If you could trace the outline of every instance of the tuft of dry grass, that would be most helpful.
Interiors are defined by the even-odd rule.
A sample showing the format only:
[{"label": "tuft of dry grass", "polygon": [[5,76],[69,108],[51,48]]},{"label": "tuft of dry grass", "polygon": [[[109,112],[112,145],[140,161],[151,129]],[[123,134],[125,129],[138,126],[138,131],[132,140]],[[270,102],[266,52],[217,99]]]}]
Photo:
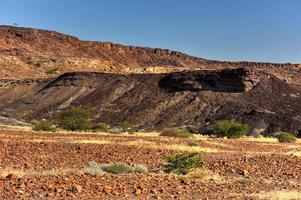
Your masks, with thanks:
[{"label": "tuft of dry grass", "polygon": [[255,198],[261,199],[278,200],[300,200],[301,198],[301,192],[299,191],[298,191],[280,190],[278,191],[274,191],[264,192],[254,195],[257,197]]},{"label": "tuft of dry grass", "polygon": [[60,169],[42,170],[31,170],[19,169],[7,167],[5,168],[0,168],[0,177],[5,177],[10,174],[12,174],[18,177],[35,176],[52,176],[65,175],[75,173],[80,173],[80,171],[75,169]]},{"label": "tuft of dry grass", "polygon": [[244,137],[239,140],[250,142],[255,142],[270,143],[278,143],[278,139],[276,138],[260,137],[261,138],[248,137]]},{"label": "tuft of dry grass", "polygon": [[136,146],[148,148],[159,149],[171,150],[189,152],[198,152],[215,153],[219,151],[216,149],[204,147],[196,146],[190,146],[179,144],[170,144],[172,145],[164,144],[157,144],[153,142],[146,141],[140,140],[135,140],[137,141],[132,141],[125,143],[118,143],[122,145]]},{"label": "tuft of dry grass", "polygon": [[200,179],[206,181],[212,181],[220,183],[223,183],[224,181],[223,176],[222,178],[219,174],[212,171],[208,169],[204,168],[194,168],[196,169],[192,169],[186,176],[185,174],[185,178],[192,179]]}]

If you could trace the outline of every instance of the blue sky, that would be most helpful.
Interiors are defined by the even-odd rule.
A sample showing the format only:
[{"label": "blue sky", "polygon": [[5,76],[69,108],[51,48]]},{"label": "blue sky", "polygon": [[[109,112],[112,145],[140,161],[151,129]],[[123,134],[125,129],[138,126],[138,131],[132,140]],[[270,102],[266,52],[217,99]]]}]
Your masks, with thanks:
[{"label": "blue sky", "polygon": [[23,0],[0,0],[0,24],[9,24],[18,23],[18,26],[48,29],[73,35],[85,40],[111,41],[115,43],[173,49],[181,51],[191,55],[210,59],[235,61],[239,60],[281,62],[301,63],[301,0],[295,0]]}]

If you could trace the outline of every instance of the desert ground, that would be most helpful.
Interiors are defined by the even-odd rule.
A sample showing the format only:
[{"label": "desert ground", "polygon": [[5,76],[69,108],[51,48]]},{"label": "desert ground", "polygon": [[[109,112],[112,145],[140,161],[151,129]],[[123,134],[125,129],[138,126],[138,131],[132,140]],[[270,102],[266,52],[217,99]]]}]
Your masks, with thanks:
[{"label": "desert ground", "polygon": [[[183,138],[163,137],[156,133],[115,134],[95,132],[36,132],[23,128],[2,127],[0,133],[0,199],[301,199],[301,139],[292,144],[279,143],[275,138],[244,138],[236,140],[219,138],[213,138],[197,135],[192,138]],[[204,166],[187,175],[179,175],[164,172],[165,156],[185,152],[195,152],[199,153],[204,162]],[[109,163],[126,163],[130,165],[142,164],[148,167],[148,172],[138,173],[90,175],[85,169],[91,161],[102,164]],[[198,145],[188,145],[192,140]]]}]

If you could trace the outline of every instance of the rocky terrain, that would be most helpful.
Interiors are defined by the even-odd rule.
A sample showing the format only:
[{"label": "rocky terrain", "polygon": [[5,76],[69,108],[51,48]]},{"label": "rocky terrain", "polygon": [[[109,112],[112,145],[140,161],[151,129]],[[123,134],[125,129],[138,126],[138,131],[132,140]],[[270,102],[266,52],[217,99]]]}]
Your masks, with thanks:
[{"label": "rocky terrain", "polygon": [[[202,137],[194,138],[198,145],[193,147],[187,145],[187,141],[192,139],[178,138],[167,138],[152,134],[144,135],[137,135],[93,133],[39,133],[23,131],[2,131],[0,135],[0,198],[7,199],[151,199],[283,199],[300,199],[301,195],[301,160],[300,156],[301,146],[300,141],[292,145],[277,143],[277,140],[270,139],[250,140],[246,139],[238,140],[230,140]],[[162,172],[165,163],[164,156],[184,152],[182,151],[199,152],[203,160],[206,174],[198,178],[179,176]],[[140,164],[146,165],[149,171],[145,173],[137,173],[113,175],[109,174],[98,176],[85,173],[85,168],[91,160],[100,163],[127,163],[131,165]]]},{"label": "rocky terrain", "polygon": [[270,74],[256,71],[241,68],[218,71],[208,71],[178,72],[166,74],[132,74],[128,75],[85,72],[78,72],[66,73],[56,78],[43,79],[9,80],[2,80],[0,90],[0,107],[3,116],[28,121],[35,119],[55,119],[57,112],[72,105],[84,105],[92,111],[96,122],[105,122],[113,126],[125,121],[135,126],[137,130],[156,130],[166,127],[180,126],[184,125],[192,127],[198,132],[204,132],[207,125],[218,119],[234,119],[248,123],[255,129],[266,130],[265,135],[269,135],[279,131],[290,131],[299,137],[301,128],[301,90],[299,86],[287,83]]}]

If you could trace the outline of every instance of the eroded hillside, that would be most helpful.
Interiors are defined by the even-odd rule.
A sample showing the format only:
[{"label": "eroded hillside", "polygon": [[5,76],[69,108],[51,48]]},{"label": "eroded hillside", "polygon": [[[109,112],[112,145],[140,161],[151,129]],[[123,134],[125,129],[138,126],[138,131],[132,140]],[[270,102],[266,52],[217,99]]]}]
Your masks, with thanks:
[{"label": "eroded hillside", "polygon": [[207,125],[211,122],[218,119],[235,119],[250,123],[254,128],[265,122],[268,134],[281,130],[288,130],[300,135],[301,127],[301,88],[285,82],[270,74],[259,71],[240,68],[218,71],[206,71],[180,72],[165,74],[136,74],[128,75],[84,72],[80,73],[67,73],[52,79],[15,81],[11,80],[2,81],[2,85],[0,89],[0,96],[2,115],[25,120],[41,118],[54,119],[58,111],[73,105],[85,105],[93,111],[95,121],[100,121],[115,125],[125,121],[135,125],[136,129],[143,129],[150,130],[173,126],[185,125],[194,127],[200,131],[204,131]]}]

